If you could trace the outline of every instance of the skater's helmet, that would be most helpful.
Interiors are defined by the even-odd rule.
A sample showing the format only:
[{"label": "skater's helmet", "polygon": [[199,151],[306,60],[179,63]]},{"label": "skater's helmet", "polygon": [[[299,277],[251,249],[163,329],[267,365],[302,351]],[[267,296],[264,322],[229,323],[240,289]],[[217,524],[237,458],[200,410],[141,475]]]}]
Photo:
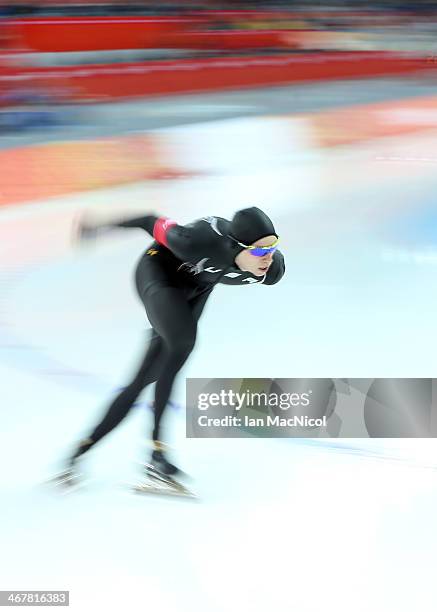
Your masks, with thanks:
[{"label": "skater's helmet", "polygon": [[272,222],[268,216],[263,211],[257,207],[253,206],[236,212],[231,222],[229,232],[231,238],[239,243],[246,245],[251,245],[262,238],[273,235],[278,237]]}]

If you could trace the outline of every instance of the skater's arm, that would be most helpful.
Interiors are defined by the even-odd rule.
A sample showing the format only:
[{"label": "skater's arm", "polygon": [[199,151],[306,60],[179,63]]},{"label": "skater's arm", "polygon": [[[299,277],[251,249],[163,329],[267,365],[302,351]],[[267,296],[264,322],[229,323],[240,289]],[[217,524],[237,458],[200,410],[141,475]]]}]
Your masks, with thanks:
[{"label": "skater's arm", "polygon": [[114,227],[136,227],[144,229],[160,244],[166,247],[178,258],[188,260],[193,257],[196,257],[198,252],[201,251],[205,242],[205,232],[201,230],[204,228],[198,221],[185,226],[181,226],[174,221],[166,217],[158,217],[154,215],[148,215],[148,216],[131,219],[113,224]]},{"label": "skater's arm", "polygon": [[285,264],[283,255],[279,250],[274,253],[273,261],[267,273],[263,284],[267,285],[271,285],[275,284],[281,280],[285,273]]},{"label": "skater's arm", "polygon": [[152,236],[155,223],[158,218],[154,215],[143,216],[122,220],[106,222],[96,222],[87,218],[83,218],[76,222],[75,232],[77,240],[82,242],[93,240],[111,233],[120,228],[140,228],[146,231]]},{"label": "skater's arm", "polygon": [[159,217],[155,215],[149,215],[101,223],[91,223],[83,220],[80,225],[81,234],[85,237],[95,237],[99,235],[104,235],[120,228],[134,228],[142,229],[155,238],[161,244],[166,245],[166,233],[171,226],[176,225],[176,223],[164,217]]},{"label": "skater's arm", "polygon": [[104,234],[118,228],[139,228],[144,230],[149,234],[160,244],[168,248],[176,257],[188,260],[196,255],[204,246],[207,238],[203,225],[198,222],[195,222],[187,226],[182,226],[166,217],[159,217],[153,214],[144,216],[115,221],[97,225],[95,224],[91,225],[82,223],[81,227],[82,237],[100,234]]},{"label": "skater's arm", "polygon": [[166,247],[178,258],[188,260],[195,256],[205,243],[205,231],[202,223],[196,222],[190,224],[186,226],[181,226],[174,221],[166,217],[158,217],[154,215],[148,215],[146,216],[130,219],[113,224],[114,227],[124,227],[141,228],[151,234],[158,243]]},{"label": "skater's arm", "polygon": [[144,216],[131,218],[125,220],[114,222],[107,224],[111,227],[118,228],[139,228],[144,230],[152,236],[153,236],[154,232],[154,227],[158,217],[154,215],[142,215]]}]

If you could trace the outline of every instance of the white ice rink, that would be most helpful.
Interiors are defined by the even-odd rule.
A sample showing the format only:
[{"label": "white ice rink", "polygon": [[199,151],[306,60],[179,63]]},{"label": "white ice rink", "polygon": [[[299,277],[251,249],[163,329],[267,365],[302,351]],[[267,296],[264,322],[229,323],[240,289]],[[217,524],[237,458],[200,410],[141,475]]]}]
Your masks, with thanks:
[{"label": "white ice rink", "polygon": [[182,468],[191,474],[201,502],[132,495],[123,484],[136,476],[135,462],[143,459],[151,416],[143,402],[122,425],[91,452],[84,465],[90,479],[88,486],[72,495],[58,495],[41,485],[99,416],[116,390],[127,382],[145,348],[147,320],[133,289],[133,269],[149,239],[140,230],[126,231],[83,249],[70,241],[73,221],[82,211],[99,219],[150,211],[166,214],[183,223],[212,213],[227,217],[239,208],[255,204],[265,209],[276,222],[288,272],[278,286],[218,287],[201,319],[198,345],[175,386],[174,400],[184,402],[185,377],[430,377],[435,376],[437,228],[435,207],[436,163],[399,159],[435,148],[436,134],[429,131],[332,150],[311,149],[297,123],[292,136],[282,130],[280,120],[236,119],[162,130],[180,164],[194,172],[193,177],[145,182],[5,208],[0,211],[0,273],[1,483],[0,498],[2,555],[0,589],[70,590],[71,610],[146,610],[180,612],[289,612],[405,612],[435,612],[437,484],[437,451],[433,440],[355,441],[356,445],[403,459],[397,462],[335,451],[299,440],[186,440],[183,410],[172,409],[166,421],[168,439]]}]

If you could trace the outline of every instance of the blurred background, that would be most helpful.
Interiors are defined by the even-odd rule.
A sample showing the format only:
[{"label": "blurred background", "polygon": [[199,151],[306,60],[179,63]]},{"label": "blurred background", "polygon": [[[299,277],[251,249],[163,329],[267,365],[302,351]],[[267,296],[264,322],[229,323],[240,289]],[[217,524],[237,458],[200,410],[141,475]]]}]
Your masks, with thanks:
[{"label": "blurred background", "polygon": [[[178,610],[290,610],[318,612],[328,605],[339,611],[435,611],[435,469],[437,454],[433,439],[390,439],[356,440],[343,453],[326,439],[348,432],[347,410],[334,431],[310,432],[316,443],[293,440],[189,440],[185,438],[185,377],[334,377],[433,377],[436,345],[437,263],[437,1],[359,1],[166,1],[47,0],[36,2],[0,2],[0,399],[2,438],[0,446],[2,541],[7,554],[0,589],[71,589],[73,609]],[[133,414],[87,458],[86,469],[93,482],[84,493],[66,498],[50,494],[40,484],[62,465],[62,460],[132,374],[148,340],[148,322],[133,289],[133,268],[150,240],[140,231],[114,233],[87,249],[74,242],[75,226],[82,215],[97,221],[150,212],[169,216],[182,223],[211,214],[229,218],[237,209],[258,204],[272,217],[280,234],[288,274],[274,287],[217,288],[200,322],[198,344],[176,385],[165,431],[181,466],[191,474],[204,503],[195,506],[157,498],[134,499],[121,484],[134,477],[136,460],[143,460],[150,422],[149,389]]]}]

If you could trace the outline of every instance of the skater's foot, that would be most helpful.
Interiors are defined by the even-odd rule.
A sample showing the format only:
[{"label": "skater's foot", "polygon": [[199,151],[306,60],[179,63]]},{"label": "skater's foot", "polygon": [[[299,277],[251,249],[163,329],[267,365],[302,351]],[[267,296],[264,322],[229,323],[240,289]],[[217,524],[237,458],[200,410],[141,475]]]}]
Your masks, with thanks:
[{"label": "skater's foot", "polygon": [[86,438],[80,442],[74,453],[68,458],[67,464],[69,468],[73,468],[76,464],[78,459],[93,446],[94,442],[91,438]]},{"label": "skater's foot", "polygon": [[180,473],[179,468],[173,464],[169,462],[164,451],[164,446],[162,443],[155,441],[154,444],[154,449],[151,456],[151,465],[157,470],[165,475],[172,476]]},{"label": "skater's foot", "polygon": [[95,442],[90,437],[81,441],[76,448],[73,454],[68,457],[64,465],[63,470],[47,481],[49,483],[62,486],[64,488],[73,488],[82,483],[82,476],[78,468],[78,462],[79,458],[93,446]]}]

